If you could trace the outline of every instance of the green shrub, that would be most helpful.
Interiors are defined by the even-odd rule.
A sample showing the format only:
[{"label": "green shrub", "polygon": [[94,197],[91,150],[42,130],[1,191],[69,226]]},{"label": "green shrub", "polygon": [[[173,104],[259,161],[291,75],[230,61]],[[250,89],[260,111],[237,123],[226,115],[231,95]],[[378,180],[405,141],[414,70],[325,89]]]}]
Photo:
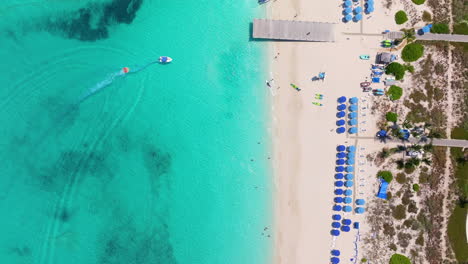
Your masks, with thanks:
[{"label": "green shrub", "polygon": [[387,112],[386,116],[386,120],[392,122],[396,123],[398,118],[398,117],[397,113],[391,112]]},{"label": "green shrub", "polygon": [[397,182],[401,184],[405,184],[407,180],[406,175],[403,173],[399,173],[395,176],[397,177],[395,178]]},{"label": "green shrub", "polygon": [[430,13],[426,11],[424,11],[422,16],[422,20],[425,22],[430,22],[432,21],[432,17],[431,13]]},{"label": "green shrub", "polygon": [[431,29],[431,33],[448,34],[450,33],[450,30],[448,24],[442,23],[435,23]]},{"label": "green shrub", "polygon": [[409,73],[414,73],[415,69],[414,66],[408,63],[404,65],[407,71],[411,72]]},{"label": "green shrub", "polygon": [[400,220],[405,219],[406,217],[406,207],[404,205],[400,204],[393,209],[392,214],[395,219]]},{"label": "green shrub", "polygon": [[421,189],[420,188],[419,184],[413,184],[413,186],[412,187],[415,192],[417,192]]},{"label": "green shrub", "polygon": [[405,72],[407,68],[403,65],[399,63],[395,62],[391,62],[386,68],[386,74],[389,74],[394,75],[396,80],[400,80],[404,78]]},{"label": "green shrub", "polygon": [[362,263],[366,263],[367,261],[367,259],[366,258],[362,258],[361,261]]},{"label": "green shrub", "polygon": [[417,5],[421,5],[421,4],[425,3],[425,0],[412,0],[413,3]]},{"label": "green shrub", "polygon": [[400,99],[403,93],[403,89],[402,88],[398,86],[392,85],[387,92],[387,94],[392,101]]},{"label": "green shrub", "polygon": [[453,33],[456,34],[468,35],[468,22],[462,22],[454,25],[453,29]]},{"label": "green shrub", "polygon": [[411,263],[410,259],[402,255],[398,254],[393,254],[390,260],[389,264],[411,264]]},{"label": "green shrub", "polygon": [[401,10],[397,12],[396,12],[395,16],[395,20],[396,24],[400,25],[408,21],[408,18],[406,13],[402,10]]},{"label": "green shrub", "polygon": [[392,181],[393,177],[392,173],[389,171],[380,171],[377,173],[377,177],[382,178],[387,182],[390,183]]},{"label": "green shrub", "polygon": [[410,43],[403,48],[402,53],[402,59],[406,62],[412,62],[416,61],[423,56],[424,50],[424,46],[418,43]]}]

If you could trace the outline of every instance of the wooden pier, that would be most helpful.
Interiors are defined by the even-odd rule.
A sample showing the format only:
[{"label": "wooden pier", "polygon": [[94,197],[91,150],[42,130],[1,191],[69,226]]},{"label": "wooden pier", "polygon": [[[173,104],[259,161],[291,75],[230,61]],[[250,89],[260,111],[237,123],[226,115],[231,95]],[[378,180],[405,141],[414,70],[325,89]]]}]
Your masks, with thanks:
[{"label": "wooden pier", "polygon": [[325,23],[301,21],[276,20],[264,19],[254,19],[253,24],[253,39],[260,39],[281,40],[298,41],[323,42],[335,42],[335,23]]},{"label": "wooden pier", "polygon": [[[415,33],[415,38],[418,40],[440,41],[459,42],[464,42],[464,43],[468,42],[468,35],[446,34],[440,34],[426,33],[422,35]],[[404,37],[404,33],[402,32],[390,32],[383,36],[386,37],[390,39],[399,39]]]}]

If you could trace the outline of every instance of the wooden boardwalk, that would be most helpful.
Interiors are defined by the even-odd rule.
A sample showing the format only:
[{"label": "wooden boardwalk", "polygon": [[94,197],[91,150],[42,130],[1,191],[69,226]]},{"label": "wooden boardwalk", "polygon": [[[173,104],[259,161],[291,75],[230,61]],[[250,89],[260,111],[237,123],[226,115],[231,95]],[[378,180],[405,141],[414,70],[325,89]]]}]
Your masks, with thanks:
[{"label": "wooden boardwalk", "polygon": [[263,19],[254,19],[253,26],[253,38],[256,39],[284,40],[297,41],[324,42],[335,42],[335,23],[324,23],[300,21],[277,20]]},{"label": "wooden boardwalk", "polygon": [[[450,34],[440,34],[426,33],[423,35],[415,34],[417,40],[442,41],[457,42],[468,42],[468,35]],[[403,32],[390,32],[386,34],[386,37],[390,39],[398,39],[403,37],[404,36]]]}]

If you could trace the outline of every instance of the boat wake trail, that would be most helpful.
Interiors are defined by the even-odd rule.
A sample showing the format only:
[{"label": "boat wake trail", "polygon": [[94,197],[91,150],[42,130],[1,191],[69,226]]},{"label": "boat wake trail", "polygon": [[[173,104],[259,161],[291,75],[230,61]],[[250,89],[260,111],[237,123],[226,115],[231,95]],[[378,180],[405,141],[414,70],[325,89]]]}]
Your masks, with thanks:
[{"label": "boat wake trail", "polygon": [[119,71],[108,75],[105,79],[99,82],[92,87],[75,102],[75,105],[78,105],[105,88],[109,86],[117,79],[121,77],[139,72],[145,69],[149,66],[157,62],[155,61],[156,62],[151,62],[145,65],[132,68],[125,67]]}]

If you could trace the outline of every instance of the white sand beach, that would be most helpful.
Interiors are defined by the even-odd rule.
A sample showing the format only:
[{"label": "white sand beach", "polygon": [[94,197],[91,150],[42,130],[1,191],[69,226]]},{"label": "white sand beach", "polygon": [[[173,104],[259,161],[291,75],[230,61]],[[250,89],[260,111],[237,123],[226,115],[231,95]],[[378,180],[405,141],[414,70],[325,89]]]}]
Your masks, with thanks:
[{"label": "white sand beach", "polygon": [[[358,155],[365,156],[367,149],[373,148],[374,140],[369,140],[361,144],[346,134],[339,135],[335,132],[337,97],[342,96],[360,98],[359,136],[372,137],[376,133],[375,120],[369,110],[361,108],[371,104],[371,97],[361,91],[359,83],[369,78],[371,63],[380,49],[378,43],[384,39],[380,36],[347,35],[343,33],[379,33],[386,29],[397,30],[392,16],[386,15],[381,3],[376,2],[376,10],[370,19],[365,15],[362,24],[352,22],[345,24],[341,22],[343,9],[340,1],[298,0],[291,1],[279,0],[268,3],[268,18],[277,19],[336,23],[336,43],[304,42],[271,42],[270,51],[274,95],[272,101],[275,179],[275,264],[329,263],[332,245],[342,253],[341,260],[350,259],[354,254],[355,230],[340,235],[334,243],[331,231],[336,149],[338,144],[351,145],[358,143]],[[356,163],[355,198],[366,198],[374,195],[378,191],[358,185],[370,179],[375,180],[375,169],[357,156]],[[318,72],[327,72],[325,81],[310,81]],[[348,213],[347,217],[355,221],[364,221],[365,216]],[[371,60],[367,61],[358,59],[361,54],[371,54]],[[289,83],[293,83],[303,89],[299,92],[292,88]],[[325,95],[321,102],[315,99],[316,93]],[[316,106],[311,102],[320,102],[324,106]]]}]

